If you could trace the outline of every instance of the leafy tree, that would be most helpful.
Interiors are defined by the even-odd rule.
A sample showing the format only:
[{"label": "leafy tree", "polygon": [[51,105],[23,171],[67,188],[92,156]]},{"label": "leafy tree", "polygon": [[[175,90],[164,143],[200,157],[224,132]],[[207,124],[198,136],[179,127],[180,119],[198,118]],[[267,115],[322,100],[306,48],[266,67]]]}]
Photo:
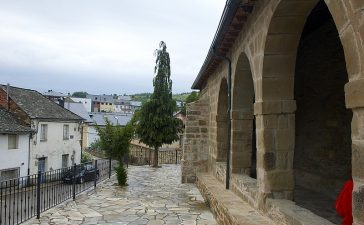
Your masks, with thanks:
[{"label": "leafy tree", "polygon": [[131,140],[134,134],[134,127],[132,123],[128,123],[124,128],[119,125],[113,127],[111,123],[107,118],[106,121],[106,125],[104,128],[96,127],[98,133],[100,138],[99,144],[101,149],[104,150],[107,157],[118,160],[119,165],[116,169],[118,181],[119,181],[119,185],[126,185],[126,178],[127,174],[123,164],[123,160],[124,156],[128,154]]},{"label": "leafy tree", "polygon": [[197,100],[198,100],[199,96],[199,93],[195,91],[194,91],[190,93],[191,94],[187,96],[185,104],[182,106],[181,111],[182,114],[186,115],[186,104],[193,102]]},{"label": "leafy tree", "polygon": [[182,122],[178,119],[173,117],[173,114],[176,108],[176,103],[172,98],[172,81],[170,78],[171,71],[170,70],[170,61],[169,54],[166,50],[166,44],[162,41],[159,46],[160,48],[155,51],[156,59],[155,73],[156,75],[153,80],[154,91],[151,96],[149,101],[145,102],[140,109],[138,121],[136,128],[136,132],[140,140],[140,141],[153,148],[154,148],[154,161],[153,166],[158,168],[158,149],[164,144],[170,144],[174,141],[179,139],[178,134],[182,129]]},{"label": "leafy tree", "polygon": [[89,94],[87,92],[79,91],[75,92],[72,94],[72,97],[85,98],[87,98],[85,97]]},{"label": "leafy tree", "polygon": [[81,163],[84,163],[92,161],[93,157],[89,152],[83,151],[82,154]]}]

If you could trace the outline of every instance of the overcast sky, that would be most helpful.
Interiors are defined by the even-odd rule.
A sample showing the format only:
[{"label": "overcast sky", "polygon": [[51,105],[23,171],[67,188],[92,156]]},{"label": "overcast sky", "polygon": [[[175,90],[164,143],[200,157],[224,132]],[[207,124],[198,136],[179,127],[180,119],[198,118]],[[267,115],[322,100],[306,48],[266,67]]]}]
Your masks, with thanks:
[{"label": "overcast sky", "polygon": [[190,91],[191,86],[201,67],[206,56],[219,22],[226,0],[62,0],[0,0],[0,83],[44,91],[49,89],[66,93],[77,91],[84,91],[97,94],[129,94],[153,91],[152,80],[154,76],[155,58],[153,54],[161,40],[165,41],[170,54],[173,85],[173,92],[177,93]]}]

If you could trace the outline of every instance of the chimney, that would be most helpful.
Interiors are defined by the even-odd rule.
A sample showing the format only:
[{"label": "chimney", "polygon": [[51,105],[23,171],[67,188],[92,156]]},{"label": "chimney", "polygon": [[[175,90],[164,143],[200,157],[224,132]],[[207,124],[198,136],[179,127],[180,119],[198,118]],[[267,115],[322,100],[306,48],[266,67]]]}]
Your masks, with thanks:
[{"label": "chimney", "polygon": [[58,102],[60,106],[64,108],[65,107],[65,103],[64,99],[59,99]]}]

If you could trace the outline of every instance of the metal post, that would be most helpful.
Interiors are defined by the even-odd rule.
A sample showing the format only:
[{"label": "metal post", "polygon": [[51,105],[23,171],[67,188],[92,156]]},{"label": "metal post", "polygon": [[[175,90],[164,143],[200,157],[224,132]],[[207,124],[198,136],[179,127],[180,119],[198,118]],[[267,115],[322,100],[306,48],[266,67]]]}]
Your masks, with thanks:
[{"label": "metal post", "polygon": [[151,149],[149,147],[149,167],[151,164]]},{"label": "metal post", "polygon": [[97,160],[95,160],[95,164],[94,169],[95,169],[94,176],[94,187],[96,190],[97,180]]},{"label": "metal post", "polygon": [[73,199],[75,202],[76,196],[76,189],[75,191],[76,187],[76,162],[73,166],[72,181],[72,185]]},{"label": "metal post", "polygon": [[111,163],[111,156],[109,159],[109,180],[111,177],[111,172],[112,168]]},{"label": "metal post", "polygon": [[178,164],[178,160],[177,149],[175,150],[176,156],[175,160],[176,158],[176,164]]},{"label": "metal post", "polygon": [[41,207],[40,208],[41,201],[40,196],[41,190],[40,192],[41,186],[41,178],[42,174],[41,170],[38,170],[37,185],[37,219],[41,218],[40,217],[40,209]]}]

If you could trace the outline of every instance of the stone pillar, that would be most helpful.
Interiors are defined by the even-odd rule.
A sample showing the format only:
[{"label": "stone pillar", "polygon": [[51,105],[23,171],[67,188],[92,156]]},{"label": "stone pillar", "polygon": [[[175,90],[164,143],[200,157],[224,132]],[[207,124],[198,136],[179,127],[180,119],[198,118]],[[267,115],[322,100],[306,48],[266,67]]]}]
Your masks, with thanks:
[{"label": "stone pillar", "polygon": [[236,111],[232,111],[232,129],[231,144],[232,148],[231,157],[231,169],[232,173],[246,174],[249,175],[251,167],[252,142],[253,132],[253,119],[254,117],[252,113],[247,113]]},{"label": "stone pillar", "polygon": [[353,198],[352,205],[353,203],[353,211],[354,225],[360,225],[364,224],[364,87],[364,78],[359,80],[351,81],[345,85],[345,96],[346,104],[347,108],[352,108],[353,112],[353,117],[351,126],[352,134],[352,175],[354,183]]},{"label": "stone pillar", "polygon": [[215,156],[216,163],[217,162],[225,162],[228,160],[226,159],[228,144],[228,134],[229,130],[228,129],[228,125],[229,119],[228,114],[218,114],[216,117],[216,121],[217,125],[216,130],[217,128],[217,135],[216,140],[217,144],[216,148],[216,152],[213,152],[213,157]]},{"label": "stone pillar", "polygon": [[279,199],[293,199],[294,182],[293,159],[294,155],[295,123],[295,117],[294,113],[296,109],[296,105],[294,100],[289,101],[274,101],[258,102],[254,104],[254,112],[256,116],[257,144],[257,180],[260,194],[265,197],[268,196]]},{"label": "stone pillar", "polygon": [[205,104],[200,100],[196,101],[187,105],[187,118],[185,126],[184,138],[183,145],[183,154],[181,162],[182,172],[182,183],[194,183],[196,179],[196,172],[207,172],[208,162],[208,121],[209,109],[208,104]]}]

